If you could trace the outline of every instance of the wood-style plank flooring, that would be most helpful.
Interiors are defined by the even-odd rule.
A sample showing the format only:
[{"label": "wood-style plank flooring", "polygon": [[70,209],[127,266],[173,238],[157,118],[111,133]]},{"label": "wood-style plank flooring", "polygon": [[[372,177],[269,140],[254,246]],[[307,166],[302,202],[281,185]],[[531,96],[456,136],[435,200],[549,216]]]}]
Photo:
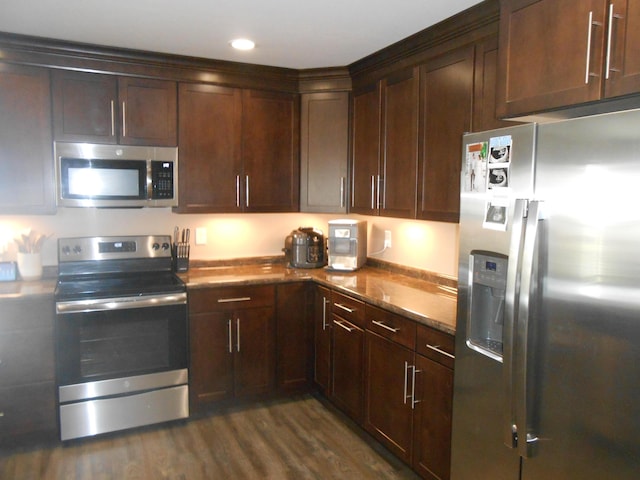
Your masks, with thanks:
[{"label": "wood-style plank flooring", "polygon": [[273,400],[242,407],[228,407],[201,418],[76,441],[61,445],[0,452],[0,479],[38,480],[45,479],[93,480],[98,479],[375,479],[418,479],[413,472],[333,408],[311,395],[303,395],[289,399]]}]

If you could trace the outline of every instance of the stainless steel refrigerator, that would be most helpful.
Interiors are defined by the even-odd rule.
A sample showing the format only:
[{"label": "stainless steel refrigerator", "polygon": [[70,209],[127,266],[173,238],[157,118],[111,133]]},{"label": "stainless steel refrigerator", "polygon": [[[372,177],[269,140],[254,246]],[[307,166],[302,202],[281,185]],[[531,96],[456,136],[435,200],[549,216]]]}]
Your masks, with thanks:
[{"label": "stainless steel refrigerator", "polygon": [[462,161],[458,308],[452,432],[452,480],[527,480],[540,479],[587,480],[640,478],[640,111],[628,111],[538,125],[530,124],[464,136]]}]

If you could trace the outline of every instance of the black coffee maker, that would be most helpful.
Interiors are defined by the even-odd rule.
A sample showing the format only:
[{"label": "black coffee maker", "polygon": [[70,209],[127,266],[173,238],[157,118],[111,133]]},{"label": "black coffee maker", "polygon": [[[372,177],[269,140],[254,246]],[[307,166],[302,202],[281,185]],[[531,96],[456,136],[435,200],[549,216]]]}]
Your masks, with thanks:
[{"label": "black coffee maker", "polygon": [[318,268],[326,265],[326,241],[322,231],[311,227],[300,227],[296,230],[294,230],[285,238],[285,245],[283,249],[286,261],[288,266],[296,268]]}]

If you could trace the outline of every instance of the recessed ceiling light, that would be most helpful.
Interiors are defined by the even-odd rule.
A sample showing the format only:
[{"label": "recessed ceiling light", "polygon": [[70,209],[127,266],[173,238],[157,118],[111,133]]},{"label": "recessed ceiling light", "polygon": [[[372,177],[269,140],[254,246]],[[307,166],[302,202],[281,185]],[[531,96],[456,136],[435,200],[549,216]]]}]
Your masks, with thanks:
[{"label": "recessed ceiling light", "polygon": [[250,50],[254,48],[256,44],[252,41],[248,39],[242,38],[238,38],[240,39],[235,39],[230,42],[231,46],[236,49],[241,50]]}]

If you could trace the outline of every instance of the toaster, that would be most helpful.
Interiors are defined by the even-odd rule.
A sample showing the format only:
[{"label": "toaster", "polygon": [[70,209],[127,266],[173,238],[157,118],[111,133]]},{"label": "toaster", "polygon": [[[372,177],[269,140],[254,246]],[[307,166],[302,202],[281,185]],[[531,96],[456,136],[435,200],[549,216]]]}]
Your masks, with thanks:
[{"label": "toaster", "polygon": [[292,231],[285,239],[285,245],[283,249],[287,265],[295,268],[318,268],[326,265],[326,242],[322,231],[311,227],[302,227]]}]

